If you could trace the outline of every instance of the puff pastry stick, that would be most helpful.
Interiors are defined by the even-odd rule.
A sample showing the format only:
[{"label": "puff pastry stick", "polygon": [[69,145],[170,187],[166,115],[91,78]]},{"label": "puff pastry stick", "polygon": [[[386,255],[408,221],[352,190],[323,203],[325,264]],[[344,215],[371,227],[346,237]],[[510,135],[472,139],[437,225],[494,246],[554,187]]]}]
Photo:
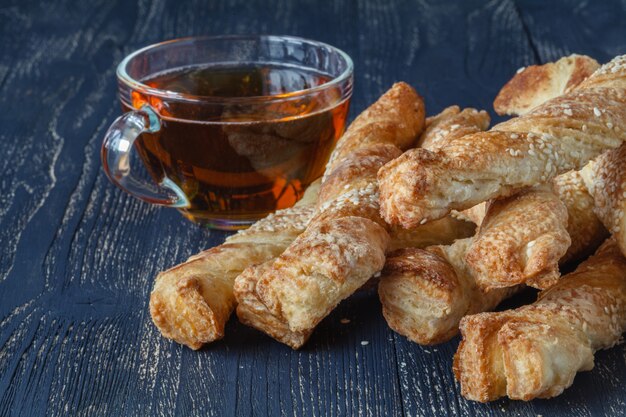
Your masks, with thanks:
[{"label": "puff pastry stick", "polygon": [[[466,261],[481,288],[487,290],[494,288],[512,286],[523,283],[543,290],[554,284],[560,275],[558,266],[573,260],[581,259],[592,253],[607,238],[608,233],[592,209],[594,202],[579,171],[571,171],[554,179],[552,190],[537,190],[521,192],[515,196],[489,203],[488,213],[466,254]],[[511,198],[523,200],[523,204],[518,204],[516,208],[510,204]]]},{"label": "puff pastry stick", "polygon": [[425,107],[422,99],[411,86],[403,82],[396,83],[374,103],[366,109],[352,122],[347,130],[339,140],[327,164],[322,181],[324,183],[336,167],[340,163],[353,152],[358,149],[368,148],[373,145],[384,144],[393,145],[400,149],[405,150],[415,145],[416,137],[423,130],[425,119]]},{"label": "puff pastry stick", "polygon": [[[458,323],[463,316],[493,309],[504,299],[516,292],[521,287],[496,288],[488,292],[482,291],[473,272],[467,265],[466,254],[474,239],[470,238],[457,241],[448,246],[441,245],[429,247],[424,250],[411,248],[399,250],[388,255],[379,286],[379,294],[383,308],[383,313],[390,327],[399,333],[420,344],[434,344],[447,341],[458,332]],[[561,259],[560,264],[575,260],[593,252],[607,235],[596,216],[588,209],[594,204],[578,172],[571,172],[560,176],[555,181],[555,190],[569,212],[567,230],[573,243]],[[507,198],[512,213],[519,213],[522,207],[534,212],[534,204],[543,204],[539,198]],[[548,270],[552,268],[553,255],[546,256],[541,252],[534,252],[532,262]],[[532,227],[537,221],[530,221],[525,236],[527,242],[552,232]],[[518,244],[513,240],[505,240],[502,245],[509,245],[521,252],[525,252],[525,244]],[[524,216],[516,218],[512,214],[509,219],[520,226]],[[498,223],[488,222],[490,228],[504,227]],[[543,209],[539,208],[536,214],[541,218]]]},{"label": "puff pastry stick", "polygon": [[428,117],[425,124],[425,129],[418,140],[417,147],[419,147],[433,151],[446,146],[452,140],[470,134],[484,131],[488,129],[490,121],[488,113],[483,110],[479,111],[473,108],[466,108],[461,110],[459,106],[455,105],[446,108],[440,113],[434,116]]},{"label": "puff pastry stick", "polygon": [[[304,229],[314,212],[319,180],[309,187],[295,207],[279,211],[257,222],[249,228],[227,238],[225,243],[190,257],[187,261],[159,274],[150,297],[150,311],[153,321],[163,336],[197,350],[204,344],[220,339],[224,336],[224,326],[236,304],[233,289],[234,279],[248,266],[273,259],[282,253]],[[475,226],[467,222],[448,217],[411,230],[391,229],[391,248],[411,246],[422,247],[439,243],[450,243],[455,239],[470,236]]]},{"label": "puff pastry stick", "polygon": [[623,254],[626,254],[626,218],[624,214],[626,210],[626,145],[622,145],[619,149],[608,151],[586,166],[582,171],[587,186],[594,199],[594,211],[615,239]]},{"label": "puff pastry stick", "polygon": [[467,249],[473,238],[456,240],[453,244],[432,246],[425,249],[405,248],[392,252],[388,257],[380,278],[378,289],[384,318],[393,330],[415,342],[424,345],[430,345],[445,342],[457,334],[459,322],[464,315],[493,309],[503,300],[517,291],[518,287],[499,288],[487,293],[481,291],[464,260]]},{"label": "puff pastry stick", "polygon": [[600,247],[596,254],[583,263],[572,273],[565,276],[556,285],[541,293],[534,304],[507,311],[466,316],[461,322],[462,341],[455,356],[454,372],[461,385],[461,392],[467,399],[484,402],[491,401],[503,396],[523,400],[554,397],[571,385],[577,372],[593,369],[594,351],[613,346],[621,341],[621,335],[626,329],[626,261],[615,242],[610,239]]},{"label": "puff pastry stick", "polygon": [[[440,149],[446,146],[451,141],[470,134],[484,131],[488,129],[490,121],[490,117],[486,111],[482,110],[479,111],[473,108],[466,108],[461,110],[459,106],[454,105],[446,108],[438,114],[427,118],[424,132],[420,136],[418,140],[418,147],[433,151]],[[483,203],[461,212],[452,211],[451,215],[452,217],[479,225],[484,213],[485,205]],[[395,229],[401,229],[397,225]]]},{"label": "puff pastry stick", "polygon": [[397,146],[408,147],[414,142],[424,126],[423,101],[412,88],[399,82],[353,122],[340,140],[328,166],[326,175],[323,180],[318,201],[318,212],[305,231],[277,258],[266,263],[248,268],[235,280],[234,291],[238,302],[237,315],[241,321],[262,331],[293,348],[299,348],[307,339],[314,327],[342,300],[354,292],[383,267],[387,248],[390,240],[385,224],[379,216],[378,196],[376,188],[376,173],[383,164],[400,155],[401,151]]},{"label": "puff pastry stick", "polygon": [[250,265],[268,260],[277,256],[302,232],[313,215],[320,181],[309,186],[303,197],[294,207],[276,212],[258,221],[249,228],[227,238],[225,243],[190,257],[187,261],[159,274],[156,279],[150,298],[150,313],[153,321],[163,336],[194,349],[199,349],[202,345],[222,338],[224,334],[224,326],[235,306],[235,298],[232,290],[235,277]]},{"label": "puff pastry stick", "polygon": [[576,54],[572,54],[555,62],[541,65],[534,65],[520,69],[514,77],[501,89],[493,103],[494,109],[498,115],[518,116],[527,112],[549,100],[573,89],[600,67],[599,63],[591,57]]},{"label": "puff pastry stick", "polygon": [[[235,292],[239,303],[237,307],[237,315],[242,322],[265,332],[277,340],[294,348],[299,348],[306,342],[314,328],[296,331],[292,331],[281,316],[270,313],[258,294],[257,286],[264,273],[274,266],[275,259],[271,259],[260,265],[248,268],[236,279]],[[401,229],[392,229],[389,233],[390,237],[389,250],[402,247],[422,247],[439,243],[450,243],[456,239],[470,236],[475,227],[472,223],[447,217],[424,225],[411,230]],[[336,227],[345,226],[349,229],[357,224],[354,217],[348,217],[332,223]],[[335,243],[347,246],[356,244],[366,247],[370,247],[377,242],[351,242],[347,240]],[[358,288],[369,288],[377,283],[379,278],[375,275]],[[318,302],[323,305],[328,301],[318,298],[311,299],[312,295],[307,295],[306,303],[313,303]],[[298,250],[301,246],[307,248],[311,243],[311,239],[290,249],[292,253]],[[322,240],[331,235],[333,231],[325,231]],[[319,292],[315,290],[312,297],[320,297]],[[297,293],[300,289],[296,287],[292,292]],[[298,256],[308,256],[308,253],[304,253]],[[285,295],[287,299],[293,295]]]},{"label": "puff pastry stick", "polygon": [[[573,89],[591,75],[600,66],[595,60],[589,57],[574,54],[563,58],[555,62],[537,66],[531,66],[517,73],[500,91],[494,102],[494,108],[498,114],[504,114],[516,116],[523,115],[546,101],[559,96]],[[591,186],[593,181],[590,163],[578,172],[571,172],[557,177],[553,184],[562,201],[566,204],[570,223],[577,221],[577,225],[568,224],[568,230],[579,230],[564,258],[561,258],[561,264],[588,256],[608,237],[608,233],[592,209],[594,205],[594,199],[589,193],[586,186]]]},{"label": "puff pastry stick", "polygon": [[486,200],[512,195],[521,189],[550,181],[559,174],[581,167],[607,149],[617,148],[626,138],[626,56],[619,56],[600,68],[570,92],[549,100],[525,114],[495,126],[490,131],[471,134],[452,141],[445,147],[434,152],[423,149],[412,149],[383,167],[379,173],[379,181],[381,212],[386,221],[409,228],[421,223],[443,217],[453,209],[464,210]]},{"label": "puff pastry stick", "polygon": [[[448,340],[457,333],[459,320],[465,315],[493,309],[504,299],[516,292],[518,287],[508,285],[486,292],[481,289],[479,275],[472,270],[465,259],[477,237],[454,241],[450,246],[438,245],[424,249],[401,249],[389,255],[379,283],[379,295],[383,309],[383,314],[390,327],[397,332],[420,344],[435,344]],[[522,258],[539,270],[548,271],[558,276],[558,265],[554,258],[565,253],[569,237],[564,229],[566,223],[559,221],[555,222],[557,232],[546,230],[543,219],[546,215],[551,216],[550,210],[565,211],[551,192],[539,189],[530,191],[522,195],[500,201],[494,216],[499,221],[489,221],[490,214],[488,209],[482,228],[484,234],[505,237],[494,253],[486,253],[488,259],[482,264],[483,268],[480,272],[489,277],[491,267],[497,275],[507,260],[501,261],[502,253],[514,260]],[[555,251],[546,250],[527,253],[526,247],[528,243],[535,240],[550,242],[556,241]],[[520,228],[524,228],[524,233],[519,233]],[[513,230],[513,234],[506,236]]]},{"label": "puff pastry stick", "polygon": [[595,251],[608,237],[609,233],[593,210],[594,199],[588,190],[581,171],[571,171],[555,178],[553,185],[554,190],[566,207],[568,215],[567,231],[571,239],[571,244],[566,253],[559,261],[560,265],[565,265],[569,263],[585,259]]},{"label": "puff pastry stick", "polygon": [[567,207],[549,186],[539,186],[507,198],[490,202],[483,220],[465,255],[465,260],[479,287],[486,291],[496,288],[508,287],[525,284],[538,288],[546,288],[554,284],[560,276],[558,264],[571,244],[571,240],[567,230],[568,220]]},{"label": "puff pastry stick", "polygon": [[[319,187],[319,181],[310,186],[296,207],[278,212],[261,220],[251,227],[228,238],[225,244],[191,257],[186,262],[158,275],[151,297],[150,309],[154,323],[164,336],[195,349],[206,343],[222,338],[224,334],[224,326],[236,304],[232,290],[234,278],[242,272],[246,267],[273,259],[283,252],[304,229],[313,214]],[[448,217],[410,230],[395,228],[390,229],[391,249],[408,246],[421,247],[436,244],[449,244],[455,239],[472,235],[475,226],[467,222]]]},{"label": "puff pastry stick", "polygon": [[447,245],[452,243],[456,240],[466,238],[472,236],[475,232],[476,226],[473,222],[455,218],[450,215],[441,219],[420,225],[413,229],[406,229],[399,227],[392,227],[389,229],[390,241],[387,251],[389,252],[404,248],[423,248],[434,245]]}]

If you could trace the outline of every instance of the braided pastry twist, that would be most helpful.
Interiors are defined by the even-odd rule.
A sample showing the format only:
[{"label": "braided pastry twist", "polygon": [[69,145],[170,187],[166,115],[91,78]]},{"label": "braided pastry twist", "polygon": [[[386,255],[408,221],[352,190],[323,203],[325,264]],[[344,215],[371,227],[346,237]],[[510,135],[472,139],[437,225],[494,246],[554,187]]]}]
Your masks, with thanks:
[{"label": "braided pastry twist", "polygon": [[[436,245],[425,249],[407,248],[395,251],[389,255],[382,273],[378,289],[385,319],[393,330],[420,344],[434,344],[447,341],[458,332],[458,324],[463,316],[493,309],[503,300],[518,291],[520,282],[548,285],[554,283],[558,277],[558,259],[561,264],[585,255],[596,248],[606,235],[602,226],[590,210],[580,210],[593,204],[578,172],[573,171],[556,178],[559,185],[555,190],[561,203],[556,202],[554,194],[543,189],[533,189],[516,196],[498,201],[498,207],[495,213],[490,205],[481,228],[484,234],[504,237],[492,248],[494,253],[483,253],[480,270],[473,270],[467,259],[473,244],[479,237],[458,240],[450,245]],[[510,275],[519,277],[506,285],[496,286],[486,292],[481,288],[481,284],[500,274],[504,268],[515,268]],[[523,274],[529,270],[525,265],[533,265],[536,271],[542,271],[534,281]],[[527,251],[530,242],[544,241],[542,250]],[[546,228],[546,216],[553,219],[554,229]],[[581,242],[567,248],[571,237],[572,242]],[[489,220],[493,215],[497,220]]]},{"label": "braided pastry twist", "polygon": [[381,213],[387,222],[409,228],[444,216],[454,209],[463,210],[490,199],[508,196],[524,188],[551,181],[557,175],[573,169],[580,169],[589,161],[608,149],[617,148],[626,138],[626,56],[619,56],[601,67],[571,91],[549,100],[525,114],[494,126],[490,131],[470,134],[451,141],[445,147],[434,152],[424,149],[413,149],[387,164],[379,171],[379,181]]},{"label": "braided pastry twist", "polygon": [[225,243],[202,252],[191,257],[185,262],[157,275],[150,298],[150,313],[153,321],[164,337],[172,339],[193,349],[198,349],[204,344],[220,339],[224,336],[224,326],[235,306],[235,298],[232,290],[234,279],[249,265],[266,261],[279,255],[305,228],[313,214],[319,186],[319,182],[311,185],[296,206],[276,212],[258,221],[249,228],[227,238]]},{"label": "braided pastry twist", "polygon": [[623,254],[626,254],[626,205],[626,145],[622,145],[617,149],[608,151],[589,164],[581,171],[589,190],[594,198],[594,212],[612,234]]},{"label": "braided pastry twist", "polygon": [[483,402],[491,401],[506,395],[513,399],[529,400],[535,398],[547,398],[555,396],[571,385],[577,372],[593,369],[594,352],[617,344],[626,328],[626,260],[615,242],[610,239],[590,258],[548,290],[541,292],[536,303],[513,310],[491,313],[481,313],[463,318],[460,327],[463,339],[455,356],[454,365],[455,376],[460,381],[462,394],[469,399]]},{"label": "braided pastry twist", "polygon": [[237,314],[241,322],[257,328],[293,348],[298,348],[305,342],[315,326],[342,300],[351,294],[382,269],[390,239],[384,221],[380,218],[376,182],[376,173],[380,167],[401,154],[399,146],[405,148],[413,144],[424,126],[424,112],[423,101],[412,88],[403,83],[398,83],[355,120],[340,140],[327,168],[318,199],[317,213],[305,231],[276,259],[247,269],[235,279],[234,291],[238,302]]}]

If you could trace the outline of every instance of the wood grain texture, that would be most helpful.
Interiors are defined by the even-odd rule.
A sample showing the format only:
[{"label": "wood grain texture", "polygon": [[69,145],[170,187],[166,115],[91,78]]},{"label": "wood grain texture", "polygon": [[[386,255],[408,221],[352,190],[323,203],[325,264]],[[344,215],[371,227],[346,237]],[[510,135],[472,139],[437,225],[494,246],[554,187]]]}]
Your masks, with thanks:
[{"label": "wood grain texture", "polygon": [[498,88],[521,66],[548,61],[573,52],[590,54],[601,62],[626,51],[626,1],[399,1],[340,0],[325,5],[316,0],[133,1],[113,0],[76,1],[53,0],[40,4],[34,1],[4,0],[0,2],[0,260],[0,416],[74,415],[183,416],[384,416],[503,416],[618,416],[626,414],[626,347],[622,345],[597,355],[595,370],[578,375],[573,386],[557,399],[527,403],[500,401],[486,406],[462,400],[451,373],[451,359],[459,340],[424,349],[391,332],[384,323],[375,292],[362,293],[346,301],[318,327],[305,349],[295,352],[232,320],[225,339],[196,353],[160,337],[147,314],[148,296],[155,274],[200,250],[222,242],[226,234],[197,228],[172,210],[151,207],[122,193],[107,181],[100,168],[99,149],[104,132],[119,110],[115,95],[115,65],[131,50],[163,39],[198,34],[251,33],[291,34],[322,40],[345,49],[354,59],[356,82],[352,113],[362,110],[396,80],[408,81],[424,95],[429,115],[451,104],[489,109]]}]

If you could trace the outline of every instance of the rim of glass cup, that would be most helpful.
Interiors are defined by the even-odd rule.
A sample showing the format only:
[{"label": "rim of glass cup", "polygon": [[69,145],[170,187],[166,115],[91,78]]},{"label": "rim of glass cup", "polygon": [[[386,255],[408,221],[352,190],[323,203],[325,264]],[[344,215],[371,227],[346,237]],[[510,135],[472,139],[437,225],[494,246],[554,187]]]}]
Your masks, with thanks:
[{"label": "rim of glass cup", "polygon": [[[304,96],[334,87],[349,79],[353,72],[353,62],[349,55],[340,49],[326,43],[295,36],[271,35],[222,35],[218,36],[193,36],[173,39],[149,45],[133,52],[125,57],[118,66],[116,72],[117,78],[133,89],[144,91],[152,95],[164,98],[190,102],[238,103],[244,102],[269,101],[282,101]],[[149,50],[169,44],[202,40],[255,40],[253,39],[287,40],[298,41],[328,48],[339,54],[346,63],[346,68],[340,74],[324,84],[309,88],[281,94],[260,96],[238,97],[208,96],[196,95],[165,90],[152,87],[132,77],[127,73],[126,68],[131,60]],[[344,100],[346,96],[341,96],[340,102]]]}]

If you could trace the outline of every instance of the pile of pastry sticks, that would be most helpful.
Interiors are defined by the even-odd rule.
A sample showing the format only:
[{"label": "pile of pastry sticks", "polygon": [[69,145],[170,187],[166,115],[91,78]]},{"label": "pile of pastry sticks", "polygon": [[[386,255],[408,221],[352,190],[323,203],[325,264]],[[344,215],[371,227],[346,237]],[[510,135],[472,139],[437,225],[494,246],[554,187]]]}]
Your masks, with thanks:
[{"label": "pile of pastry sticks", "polygon": [[[462,340],[453,363],[464,397],[485,402],[504,396],[525,400],[555,396],[571,385],[577,371],[592,369],[594,351],[617,344],[626,328],[626,216],[626,114],[626,55],[601,66],[589,57],[574,55],[549,64],[525,68],[503,87],[494,104],[497,113],[516,116],[489,129],[488,113],[454,106],[426,119],[423,100],[409,85],[398,83],[355,119],[338,143],[320,183],[312,185],[297,206],[277,212],[157,277],[150,301],[151,318],[164,336],[195,349],[224,336],[224,326],[235,307],[239,320],[294,348],[302,346],[320,321],[341,301],[369,282],[377,282],[384,315],[391,328],[420,344],[441,343],[461,332]],[[525,285],[541,289],[537,302],[513,310],[488,312]],[[559,265],[582,261],[574,272],[561,277]]]}]

